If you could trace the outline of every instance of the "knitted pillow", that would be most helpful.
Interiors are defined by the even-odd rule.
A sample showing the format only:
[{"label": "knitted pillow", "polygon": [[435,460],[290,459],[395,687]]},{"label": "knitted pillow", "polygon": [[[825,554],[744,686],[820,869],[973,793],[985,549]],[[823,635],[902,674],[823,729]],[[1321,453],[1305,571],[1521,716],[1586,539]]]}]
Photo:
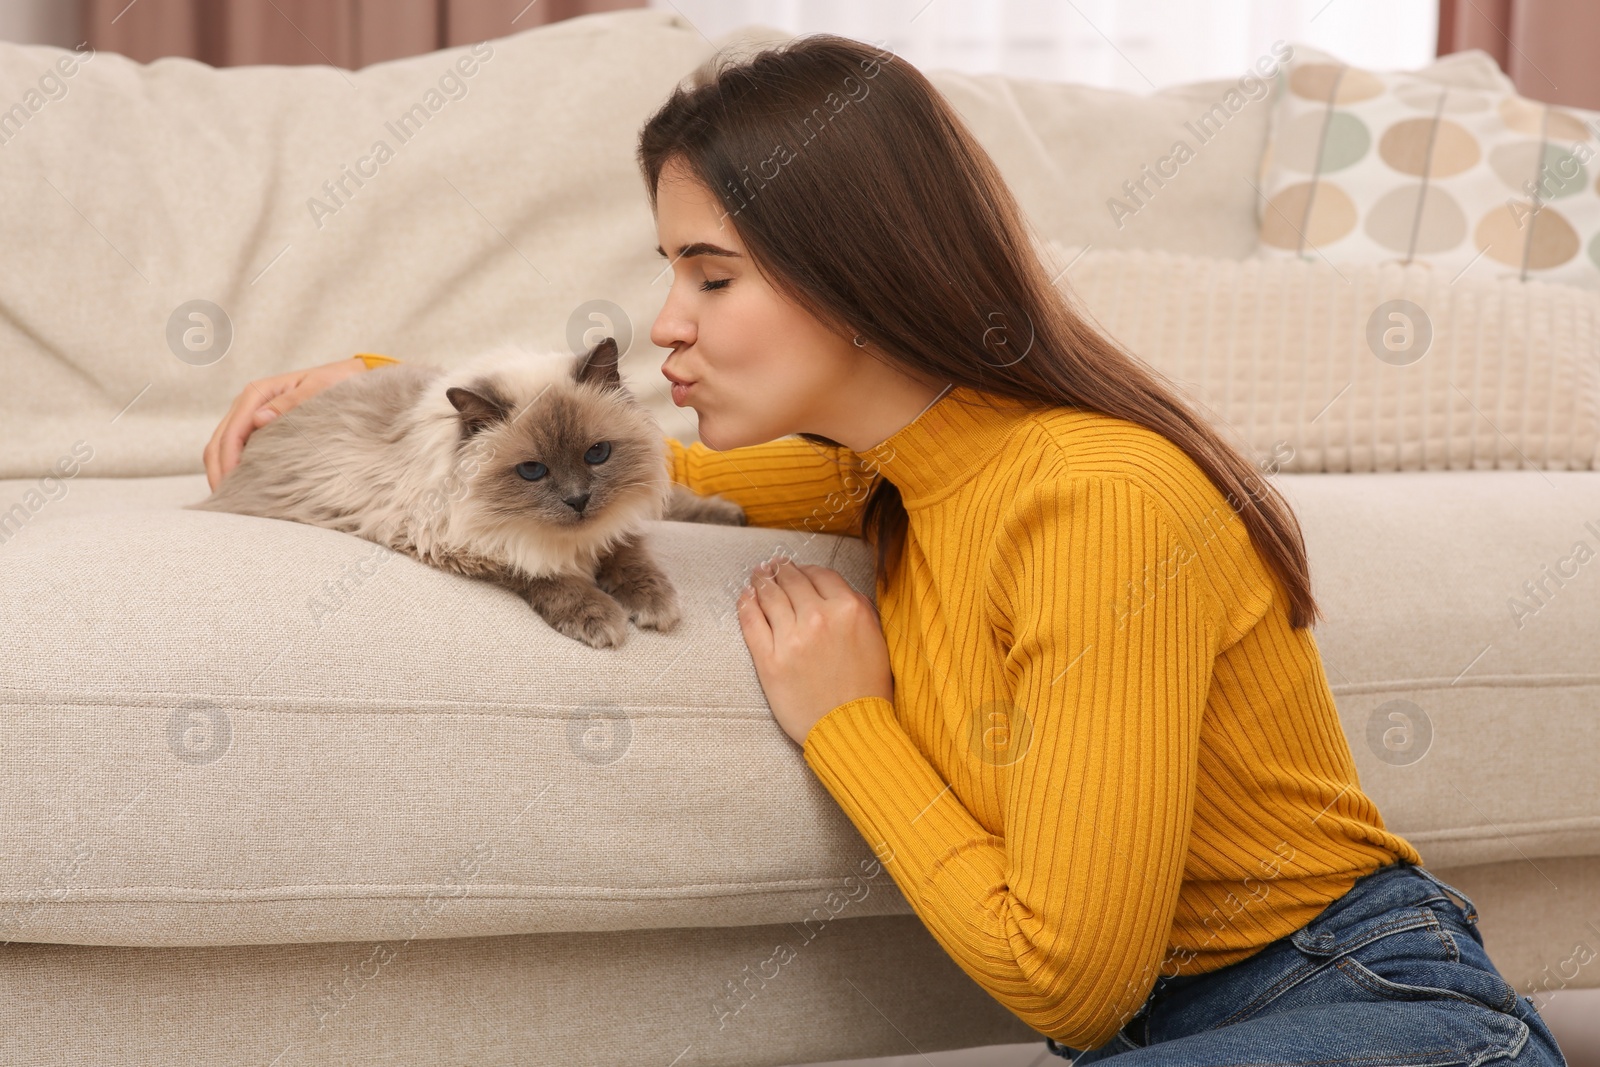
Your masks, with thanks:
[{"label": "knitted pillow", "polygon": [[1479,276],[1533,278],[1600,289],[1600,193],[1595,156],[1600,148],[1600,112],[1553,106],[1518,96],[1508,81],[1497,87],[1440,84],[1411,72],[1374,72],[1353,68],[1324,53],[1301,46],[1275,79],[1269,137],[1258,181],[1259,256],[1321,258],[1336,262],[1424,261],[1451,278],[1468,271]]},{"label": "knitted pillow", "polygon": [[[1109,334],[1168,377],[1265,466],[1297,473],[1465,469],[1593,469],[1600,440],[1600,292],[1571,286],[1466,275],[1454,282],[1423,264],[1330,265],[1321,261],[1227,260],[1151,251],[1092,250],[1079,256],[1057,283]],[[1069,248],[1046,241],[1053,277],[1073,260]]]}]

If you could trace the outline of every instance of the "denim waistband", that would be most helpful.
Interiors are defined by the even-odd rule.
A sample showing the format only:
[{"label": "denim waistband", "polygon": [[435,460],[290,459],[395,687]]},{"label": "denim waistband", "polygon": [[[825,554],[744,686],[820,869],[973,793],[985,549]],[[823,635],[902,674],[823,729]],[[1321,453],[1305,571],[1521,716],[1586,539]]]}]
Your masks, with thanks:
[{"label": "denim waistband", "polygon": [[1382,913],[1394,907],[1417,903],[1441,894],[1460,907],[1468,924],[1475,925],[1478,917],[1475,905],[1464,893],[1439,879],[1422,867],[1405,860],[1398,860],[1391,864],[1380,867],[1360,877],[1344,895],[1324,909],[1308,926],[1344,926],[1355,920]]},{"label": "denim waistband", "polygon": [[[1476,926],[1477,910],[1468,897],[1419,866],[1403,859],[1361,875],[1345,894],[1330,904],[1304,927],[1281,940],[1311,951],[1325,951],[1340,941],[1340,932],[1397,907],[1414,906],[1443,895],[1445,899],[1458,898],[1468,926]],[[1214,981],[1224,976],[1215,971],[1202,974],[1162,976],[1155,983],[1153,993],[1165,993],[1203,981]],[[1221,969],[1243,968],[1251,965],[1253,957]]]},{"label": "denim waistband", "polygon": [[[1506,1042],[1517,1040],[1518,1019],[1539,1031],[1539,1042],[1550,1050],[1550,1058],[1539,1062],[1560,1063],[1559,1053],[1528,997],[1521,998],[1495,969],[1483,949],[1476,906],[1468,896],[1417,864],[1398,859],[1355,878],[1349,889],[1296,931],[1268,945],[1253,956],[1206,973],[1160,977],[1147,1000],[1119,1032],[1118,1043],[1091,1063],[1126,1050],[1150,1047],[1153,1031],[1160,1041],[1221,1028],[1250,1017],[1300,985],[1335,978],[1334,984],[1293,993],[1302,1005],[1320,1003],[1328,996],[1341,997],[1337,984],[1346,970],[1345,957],[1359,952],[1380,939],[1409,935],[1414,943],[1434,948],[1433,934],[1448,942],[1453,935],[1463,963],[1447,995],[1480,1003],[1503,1013],[1498,1022]],[[1072,1059],[1079,1053],[1051,1040],[1049,1049]]]}]

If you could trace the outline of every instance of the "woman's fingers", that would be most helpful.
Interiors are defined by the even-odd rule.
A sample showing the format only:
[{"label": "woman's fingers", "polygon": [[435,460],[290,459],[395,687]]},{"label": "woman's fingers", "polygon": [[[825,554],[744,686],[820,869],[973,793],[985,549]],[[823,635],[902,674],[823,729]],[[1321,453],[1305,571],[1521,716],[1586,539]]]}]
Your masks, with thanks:
[{"label": "woman's fingers", "polygon": [[738,615],[747,645],[753,654],[764,658],[769,653],[772,643],[772,631],[754,589],[747,586],[736,599]]},{"label": "woman's fingers", "polygon": [[237,464],[246,439],[255,427],[254,413],[267,399],[292,385],[293,376],[280,376],[250,383],[236,396],[225,415],[216,428],[203,453],[208,481],[212,491]]},{"label": "woman's fingers", "polygon": [[819,608],[823,599],[814,585],[810,576],[793,560],[786,557],[779,557],[776,562],[773,578],[788,597],[793,606],[793,614],[797,616]]},{"label": "woman's fingers", "polygon": [[255,420],[255,415],[261,406],[282,393],[289,383],[274,383],[270,381],[259,383],[251,383],[238,397],[226,420],[220,447],[220,465],[221,477],[225,477],[237,464],[248,437],[259,424]]},{"label": "woman's fingers", "polygon": [[252,415],[256,425],[269,420],[257,417],[269,412],[274,417],[284,415],[320,390],[322,386],[308,375],[293,382],[286,388],[264,400]]},{"label": "woman's fingers", "polygon": [[232,402],[228,411],[215,429],[203,453],[203,457],[209,485],[213,492],[232,465],[224,466],[224,441],[232,431],[235,418],[244,402],[244,398],[242,394]]},{"label": "woman's fingers", "polygon": [[761,611],[775,632],[792,626],[795,620],[795,607],[788,594],[774,578],[762,573],[759,567],[753,569],[750,580]]},{"label": "woman's fingers", "polygon": [[841,598],[864,599],[837,572],[825,567],[798,563],[786,557],[780,556],[752,570],[751,582],[755,593],[754,599],[774,629],[794,623],[799,616],[823,609],[825,601]]},{"label": "woman's fingers", "polygon": [[223,424],[219,424],[203,450],[203,461],[209,487],[213,492],[220,479],[219,441]]},{"label": "woman's fingers", "polygon": [[283,415],[325,388],[353,374],[365,372],[367,366],[360,360],[353,357],[319,366],[249,382],[235,399],[204,449],[203,458],[209,484],[213,491],[238,463],[247,439],[254,430],[275,418]]},{"label": "woman's fingers", "polygon": [[836,571],[826,567],[812,564],[797,564],[798,568],[809,578],[816,591],[825,599],[843,596],[854,596],[861,595]]}]

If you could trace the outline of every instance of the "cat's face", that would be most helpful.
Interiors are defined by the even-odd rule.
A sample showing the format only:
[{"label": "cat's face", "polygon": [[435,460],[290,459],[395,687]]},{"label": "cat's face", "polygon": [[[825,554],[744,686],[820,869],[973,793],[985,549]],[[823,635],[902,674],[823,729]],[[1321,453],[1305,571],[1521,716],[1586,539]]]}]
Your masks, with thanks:
[{"label": "cat's face", "polygon": [[648,411],[620,383],[616,342],[607,337],[576,362],[569,377],[523,379],[509,374],[486,378],[469,387],[450,387],[445,394],[460,415],[463,454],[477,458],[470,482],[477,509],[484,518],[574,530],[612,525],[624,514],[637,518],[643,511],[658,514],[669,480],[664,466],[662,433]]}]

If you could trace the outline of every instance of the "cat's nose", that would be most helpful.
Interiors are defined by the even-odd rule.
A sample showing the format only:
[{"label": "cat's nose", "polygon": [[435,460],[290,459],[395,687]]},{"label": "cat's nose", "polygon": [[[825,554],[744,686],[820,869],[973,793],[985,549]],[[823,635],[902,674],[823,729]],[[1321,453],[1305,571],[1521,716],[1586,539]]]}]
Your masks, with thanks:
[{"label": "cat's nose", "polygon": [[590,493],[586,491],[582,493],[564,498],[564,502],[566,503],[576,511],[582,513],[590,497]]}]

